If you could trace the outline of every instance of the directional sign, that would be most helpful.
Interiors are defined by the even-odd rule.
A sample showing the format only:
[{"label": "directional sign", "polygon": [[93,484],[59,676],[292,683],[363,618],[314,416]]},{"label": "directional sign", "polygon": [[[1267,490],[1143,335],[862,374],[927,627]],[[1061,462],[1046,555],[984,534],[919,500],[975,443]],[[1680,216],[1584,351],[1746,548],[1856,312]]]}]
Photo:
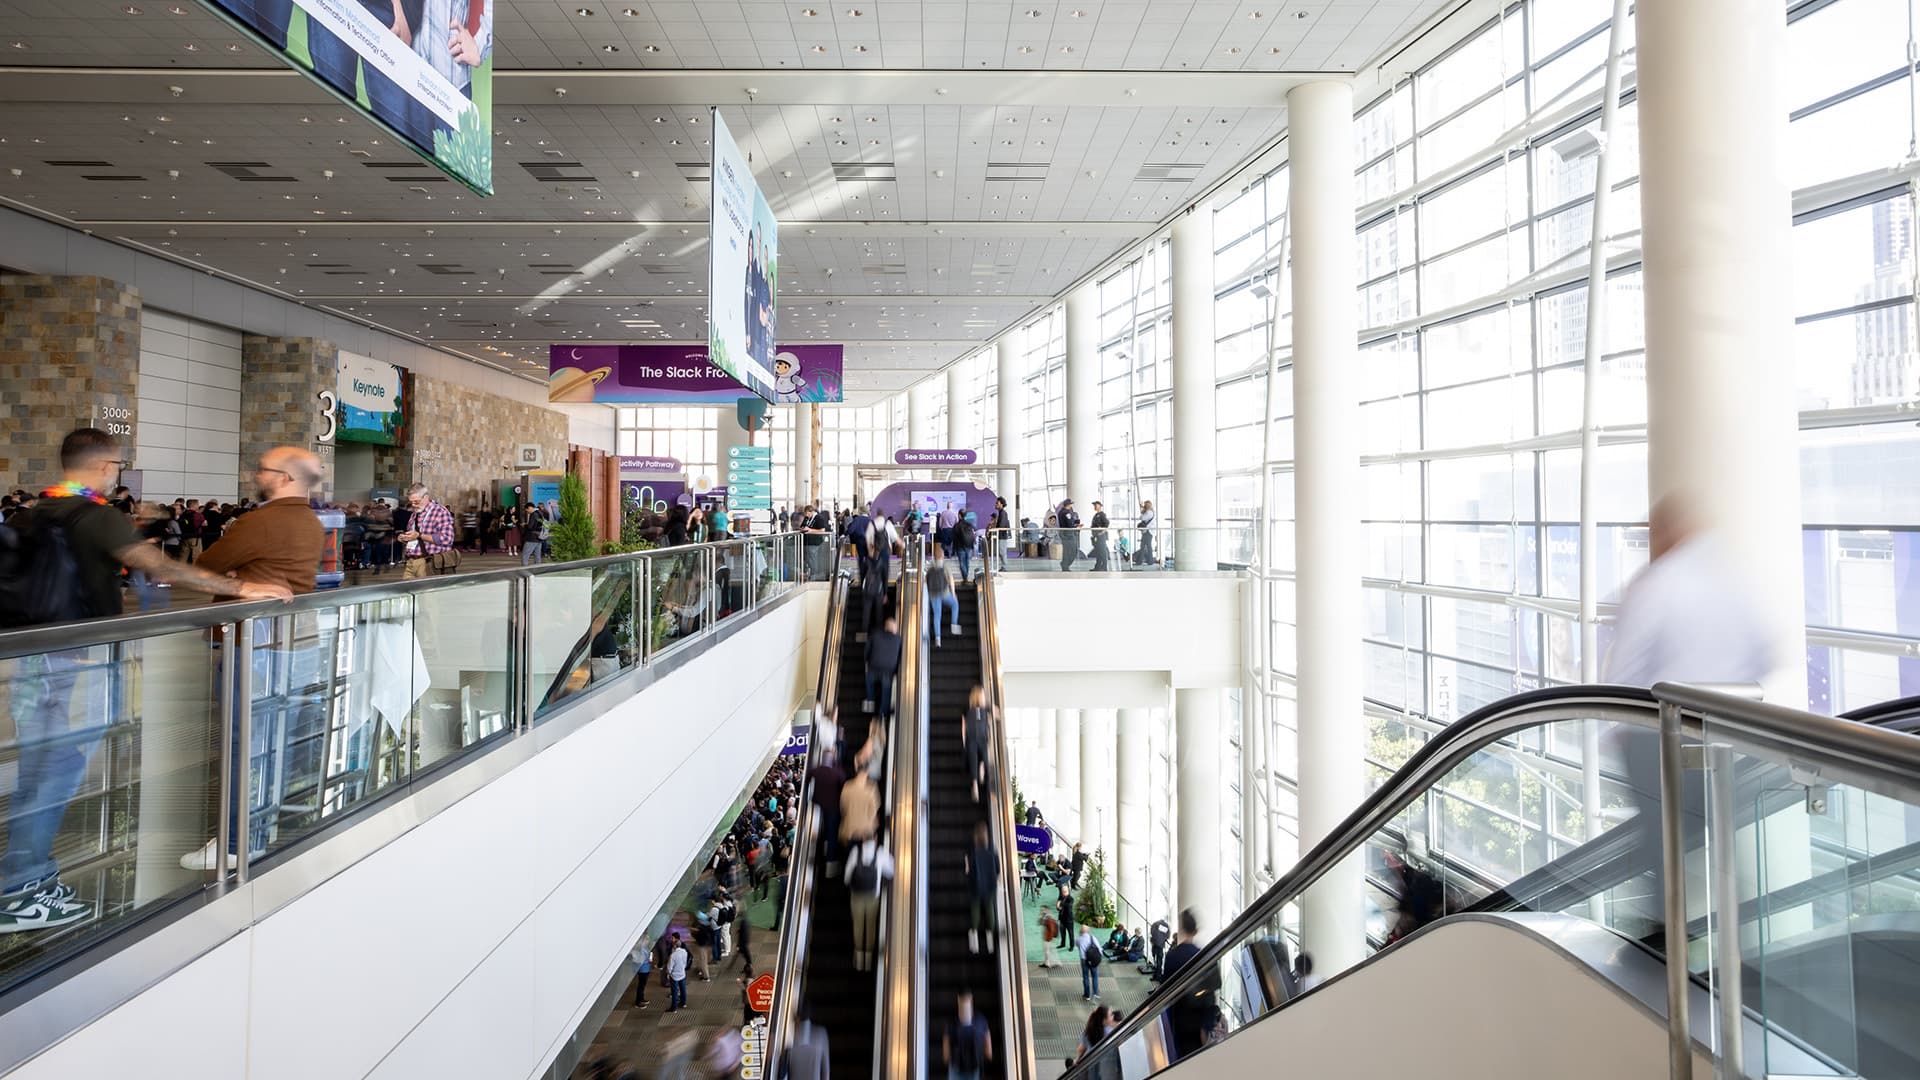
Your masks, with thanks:
[{"label": "directional sign", "polygon": [[755,1012],[765,1013],[770,1011],[773,1003],[775,984],[775,977],[770,973],[763,973],[754,979],[747,987],[748,1007]]},{"label": "directional sign", "polygon": [[[742,1053],[740,1074],[743,1080],[762,1080],[766,1075],[765,1053],[766,1047],[766,1017],[756,1017],[742,1028]],[[769,986],[768,998],[770,1002],[772,975],[762,975],[760,979],[766,980]],[[758,985],[760,980],[756,980],[754,986]]]},{"label": "directional sign", "polygon": [[728,448],[727,475],[730,505],[741,510],[769,510],[772,504],[772,447],[739,446]]}]

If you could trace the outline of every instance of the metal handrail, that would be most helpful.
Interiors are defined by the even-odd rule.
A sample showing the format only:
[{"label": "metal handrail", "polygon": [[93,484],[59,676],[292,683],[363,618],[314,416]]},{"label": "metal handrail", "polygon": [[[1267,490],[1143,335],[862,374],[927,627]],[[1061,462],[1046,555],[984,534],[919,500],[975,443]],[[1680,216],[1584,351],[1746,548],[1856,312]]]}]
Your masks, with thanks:
[{"label": "metal handrail", "polygon": [[[841,637],[846,631],[845,609],[849,585],[836,547],[820,669],[816,685],[816,711],[809,737],[802,778],[796,790],[798,806],[780,923],[787,945],[778,949],[773,968],[776,995],[769,1010],[766,1049],[769,1076],[785,1054],[800,999],[800,975],[810,942],[811,896],[813,887],[811,855],[814,849],[815,813],[811,792],[811,772],[822,751],[818,722],[821,710],[837,709],[838,679]],[[805,560],[804,540],[800,555]]]},{"label": "metal handrail", "polygon": [[[225,601],[200,607],[141,613],[42,625],[24,629],[0,631],[0,659],[109,644],[138,638],[218,628],[249,617],[269,617],[327,610],[498,581],[519,580],[628,563],[640,563],[784,537],[802,537],[802,532],[758,534],[730,539],[522,567],[507,567],[469,573],[371,583],[301,594],[291,600]],[[794,583],[805,584],[803,571]]]},{"label": "metal handrail", "polygon": [[899,707],[895,712],[900,768],[896,777],[894,815],[889,836],[895,860],[895,875],[889,894],[884,952],[885,982],[877,1048],[876,1075],[889,1080],[912,1080],[926,1075],[927,936],[925,932],[928,884],[926,840],[927,672],[924,637],[924,605],[921,560],[910,546],[901,567],[898,612],[901,618],[902,662],[897,687]]},{"label": "metal handrail", "polygon": [[979,635],[981,643],[982,675],[993,721],[990,749],[993,778],[989,814],[1006,866],[1000,876],[999,923],[1003,933],[996,954],[1000,969],[1005,1072],[1008,1080],[1032,1080],[1037,1074],[1028,973],[1020,940],[1023,934],[1017,848],[1013,818],[1010,757],[1006,750],[1004,669],[991,567],[985,567],[978,589]]},{"label": "metal handrail", "polygon": [[[1458,764],[1487,745],[1524,730],[1558,721],[1612,720],[1654,730],[1659,723],[1653,694],[1633,687],[1575,686],[1545,689],[1511,697],[1471,713],[1434,736],[1268,890],[1202,947],[1198,955],[1160,985],[1123,1025],[1101,1042],[1103,1048],[1122,1044],[1161,1018],[1167,1004],[1195,990],[1239,945],[1334,866],[1355,854],[1415,799],[1423,795]],[[1103,1058],[1091,1054],[1065,1073],[1062,1080],[1085,1080]]]}]

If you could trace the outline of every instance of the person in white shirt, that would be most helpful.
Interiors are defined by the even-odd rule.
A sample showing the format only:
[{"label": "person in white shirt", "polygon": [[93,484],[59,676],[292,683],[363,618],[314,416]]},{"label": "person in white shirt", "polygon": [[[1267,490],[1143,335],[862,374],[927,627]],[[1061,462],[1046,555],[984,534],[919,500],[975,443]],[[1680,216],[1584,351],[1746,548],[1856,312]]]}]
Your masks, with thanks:
[{"label": "person in white shirt", "polygon": [[1611,683],[1648,687],[1664,681],[1725,684],[1758,683],[1776,666],[1775,648],[1749,595],[1758,584],[1742,580],[1736,569],[1739,564],[1718,537],[1703,530],[1693,510],[1679,496],[1667,496],[1650,511],[1650,563],[1629,585],[1620,602],[1602,676]]},{"label": "person in white shirt", "polygon": [[674,945],[667,966],[670,983],[670,1004],[669,1013],[675,1012],[686,1006],[686,981],[690,956],[681,934],[677,932],[673,936]]}]

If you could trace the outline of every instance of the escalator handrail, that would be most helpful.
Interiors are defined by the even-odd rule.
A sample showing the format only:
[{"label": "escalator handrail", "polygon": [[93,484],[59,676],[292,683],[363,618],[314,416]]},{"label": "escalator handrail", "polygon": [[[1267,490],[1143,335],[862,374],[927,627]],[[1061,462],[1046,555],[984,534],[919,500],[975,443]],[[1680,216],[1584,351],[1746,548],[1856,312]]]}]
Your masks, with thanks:
[{"label": "escalator handrail", "polygon": [[888,1014],[885,1080],[914,1080],[928,1075],[929,1004],[929,887],[928,814],[930,797],[929,752],[930,679],[924,677],[930,660],[925,630],[924,549],[909,543],[904,554],[899,612],[903,618],[903,669],[911,659],[914,674],[910,691],[903,676],[897,726],[913,743],[913,756],[904,760],[913,771],[909,805],[912,818],[907,827],[896,829],[896,861],[906,863],[905,884],[897,865],[894,895],[908,898],[890,920],[886,946],[891,971],[886,1006]]},{"label": "escalator handrail", "polygon": [[1920,696],[1909,696],[1889,700],[1840,713],[1839,718],[1899,731],[1920,731]]},{"label": "escalator handrail", "polygon": [[[1479,709],[1436,734],[1264,894],[1210,940],[1174,978],[1163,983],[1120,1029],[1103,1041],[1119,1045],[1162,1016],[1168,1003],[1191,991],[1259,928],[1336,864],[1353,855],[1404,808],[1444,778],[1452,768],[1492,742],[1530,728],[1561,721],[1611,721],[1659,731],[1662,711],[1673,709],[1682,738],[1730,743],[1736,752],[1786,759],[1817,769],[1826,778],[1892,794],[1920,790],[1920,738],[1848,720],[1821,716],[1706,688],[1664,682],[1651,689],[1614,686],[1553,687],[1521,694]],[[1083,1080],[1092,1060],[1070,1069],[1062,1080]]]},{"label": "escalator handrail", "polygon": [[[1259,927],[1267,923],[1329,869],[1353,855],[1412,801],[1441,780],[1456,765],[1486,745],[1523,730],[1557,721],[1614,720],[1657,729],[1659,712],[1654,694],[1643,688],[1581,685],[1545,688],[1516,695],[1475,711],[1433,736],[1335,828],[1228,925],[1220,929],[1174,977],[1164,981],[1121,1026],[1102,1040],[1102,1045],[1120,1046],[1161,1017],[1169,1003],[1192,991]],[[1062,1080],[1084,1080],[1103,1057],[1091,1055],[1062,1075]]]},{"label": "escalator handrail", "polygon": [[993,720],[990,747],[992,785],[989,812],[999,851],[1004,853],[998,901],[1001,935],[996,957],[1000,966],[1004,1071],[1008,1080],[1033,1080],[1037,1072],[1027,967],[1024,961],[1024,948],[1013,948],[1021,939],[1023,923],[1011,787],[1011,770],[1005,719],[1004,665],[991,567],[985,567],[977,592],[978,627],[982,660],[982,678]]},{"label": "escalator handrail", "polygon": [[[814,726],[810,729],[802,779],[797,788],[798,805],[781,916],[785,946],[778,948],[772,969],[775,977],[775,997],[768,1014],[767,1057],[770,1062],[782,1061],[801,998],[801,977],[810,942],[813,883],[810,860],[816,827],[810,776],[822,750],[818,729],[820,710],[837,708],[839,662],[843,636],[846,632],[845,610],[851,584],[842,567],[843,553],[836,539],[816,698]],[[802,560],[806,557],[803,541]]]}]

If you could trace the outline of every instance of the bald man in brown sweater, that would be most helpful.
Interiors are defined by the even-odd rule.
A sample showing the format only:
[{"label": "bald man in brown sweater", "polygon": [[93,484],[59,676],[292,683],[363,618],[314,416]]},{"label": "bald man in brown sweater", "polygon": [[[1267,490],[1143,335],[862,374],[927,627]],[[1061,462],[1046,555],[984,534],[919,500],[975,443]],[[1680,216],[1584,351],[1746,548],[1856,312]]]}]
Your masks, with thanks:
[{"label": "bald man in brown sweater", "polygon": [[212,573],[233,575],[246,582],[282,584],[298,595],[313,592],[324,543],[324,531],[310,505],[311,492],[323,477],[322,464],[315,455],[299,447],[280,446],[264,453],[253,475],[262,503],[233,521],[218,540],[201,554],[196,565]]}]

